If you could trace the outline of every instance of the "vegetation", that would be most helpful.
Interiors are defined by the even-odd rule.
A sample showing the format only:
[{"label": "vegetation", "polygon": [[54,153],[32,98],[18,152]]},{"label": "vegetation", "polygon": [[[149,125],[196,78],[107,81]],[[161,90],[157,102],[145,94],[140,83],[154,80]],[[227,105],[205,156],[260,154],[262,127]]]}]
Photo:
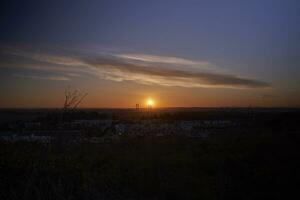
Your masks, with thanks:
[{"label": "vegetation", "polygon": [[296,132],[287,134],[274,134],[270,132],[257,131],[251,134],[231,134],[215,136],[207,140],[196,139],[182,136],[148,137],[134,137],[122,136],[118,139],[96,144],[87,143],[71,144],[54,143],[47,145],[19,142],[13,143],[1,142],[0,149],[0,199],[266,199],[270,198],[277,199],[287,199],[297,191],[297,181],[299,181],[299,165],[296,161],[299,157],[299,142],[300,136]]}]

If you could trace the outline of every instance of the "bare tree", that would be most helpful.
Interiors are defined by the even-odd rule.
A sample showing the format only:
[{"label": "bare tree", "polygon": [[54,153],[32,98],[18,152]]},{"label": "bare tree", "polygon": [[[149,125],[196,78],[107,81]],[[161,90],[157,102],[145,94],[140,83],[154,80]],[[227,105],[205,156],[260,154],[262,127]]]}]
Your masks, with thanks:
[{"label": "bare tree", "polygon": [[83,93],[76,89],[72,91],[70,88],[71,87],[69,87],[65,89],[65,95],[64,110],[76,109],[78,106],[82,101],[88,94],[89,93]]}]

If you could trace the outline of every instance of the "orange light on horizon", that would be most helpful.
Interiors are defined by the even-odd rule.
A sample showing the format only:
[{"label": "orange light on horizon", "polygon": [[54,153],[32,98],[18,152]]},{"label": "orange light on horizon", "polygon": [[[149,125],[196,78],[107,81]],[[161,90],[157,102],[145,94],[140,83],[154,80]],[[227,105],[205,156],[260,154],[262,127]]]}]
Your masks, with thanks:
[{"label": "orange light on horizon", "polygon": [[154,101],[150,98],[149,98],[146,103],[148,108],[152,108],[154,105]]}]

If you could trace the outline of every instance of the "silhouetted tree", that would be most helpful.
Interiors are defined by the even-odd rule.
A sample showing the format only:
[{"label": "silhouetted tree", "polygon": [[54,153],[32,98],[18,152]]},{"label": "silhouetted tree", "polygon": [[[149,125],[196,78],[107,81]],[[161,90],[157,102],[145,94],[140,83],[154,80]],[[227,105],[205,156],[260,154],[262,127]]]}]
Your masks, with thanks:
[{"label": "silhouetted tree", "polygon": [[75,109],[78,107],[78,106],[87,95],[89,93],[83,93],[76,89],[72,91],[70,87],[69,87],[65,89],[65,95],[64,110]]}]

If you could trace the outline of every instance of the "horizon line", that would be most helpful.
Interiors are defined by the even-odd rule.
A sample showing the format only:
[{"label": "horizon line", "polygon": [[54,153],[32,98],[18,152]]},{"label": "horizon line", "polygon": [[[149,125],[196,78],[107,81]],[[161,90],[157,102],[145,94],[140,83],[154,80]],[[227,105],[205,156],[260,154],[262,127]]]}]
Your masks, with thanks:
[{"label": "horizon line", "polygon": [[[277,109],[283,108],[288,109],[300,109],[300,106],[256,106],[251,105],[247,106],[185,106],[165,107],[155,107],[151,108],[152,110],[169,109],[190,109],[195,108],[204,109],[215,108],[213,109],[220,108],[258,108]],[[61,107],[0,107],[0,110],[2,110],[25,109],[23,110],[30,109],[64,109]],[[86,110],[93,109],[122,109],[124,110],[131,109],[135,110],[137,108],[133,107],[80,107],[72,110],[81,110],[88,109]],[[140,107],[139,109],[143,110],[148,109],[147,107]]]}]

